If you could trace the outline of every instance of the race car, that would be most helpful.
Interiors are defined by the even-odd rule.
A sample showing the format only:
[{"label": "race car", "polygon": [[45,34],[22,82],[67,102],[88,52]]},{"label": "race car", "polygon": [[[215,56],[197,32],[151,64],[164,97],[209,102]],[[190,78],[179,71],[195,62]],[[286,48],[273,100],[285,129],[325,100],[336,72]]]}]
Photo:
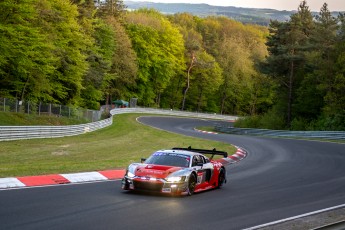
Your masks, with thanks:
[{"label": "race car", "polygon": [[[174,195],[191,195],[194,193],[221,187],[226,183],[226,170],[222,163],[212,159],[216,155],[221,155],[226,158],[228,154],[223,151],[200,149],[194,149],[190,147],[184,148],[176,147],[168,150],[161,150],[154,152],[148,159],[142,159],[141,163],[132,163],[127,169],[124,177],[122,180],[122,189],[124,190],[145,191],[156,192]],[[204,155],[206,154],[211,154],[210,158]]]}]

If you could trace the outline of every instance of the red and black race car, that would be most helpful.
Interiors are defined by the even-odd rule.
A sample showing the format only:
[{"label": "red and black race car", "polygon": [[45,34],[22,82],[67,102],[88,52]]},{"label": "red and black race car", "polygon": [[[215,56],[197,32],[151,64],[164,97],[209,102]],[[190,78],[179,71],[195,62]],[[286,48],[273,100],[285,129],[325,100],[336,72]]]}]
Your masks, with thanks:
[{"label": "red and black race car", "polygon": [[[228,154],[226,152],[213,150],[199,149],[189,148],[174,148],[167,150],[160,150],[154,153],[147,159],[142,159],[142,163],[134,163],[129,166],[123,179],[122,180],[122,189],[126,190],[147,191],[157,192],[178,195],[191,195],[195,192],[199,192],[215,188],[220,188],[226,181],[226,168],[219,162],[212,159],[216,155],[221,155],[226,158]],[[210,159],[203,154],[211,154]]]}]

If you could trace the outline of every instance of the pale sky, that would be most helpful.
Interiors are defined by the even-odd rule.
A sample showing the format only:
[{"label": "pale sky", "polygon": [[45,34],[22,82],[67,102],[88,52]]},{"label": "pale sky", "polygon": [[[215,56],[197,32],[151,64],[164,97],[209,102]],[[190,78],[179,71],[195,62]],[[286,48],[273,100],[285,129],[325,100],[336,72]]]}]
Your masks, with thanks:
[{"label": "pale sky", "polygon": [[[221,6],[230,6],[250,8],[267,8],[281,10],[297,10],[301,0],[131,0],[134,1],[139,1],[167,3],[193,3],[191,4],[200,3],[205,3],[210,5]],[[319,12],[322,5],[326,2],[330,11],[345,11],[345,0],[307,0],[307,4],[311,10]]]}]

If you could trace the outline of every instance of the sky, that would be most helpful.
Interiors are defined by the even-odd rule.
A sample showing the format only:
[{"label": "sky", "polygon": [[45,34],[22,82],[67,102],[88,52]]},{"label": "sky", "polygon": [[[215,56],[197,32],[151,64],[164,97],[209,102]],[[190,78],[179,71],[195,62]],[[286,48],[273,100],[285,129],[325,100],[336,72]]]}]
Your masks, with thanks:
[{"label": "sky", "polygon": [[[250,8],[267,8],[281,10],[297,10],[301,0],[131,0],[134,1],[139,1],[167,3],[190,3],[194,4],[201,3],[205,3],[210,5],[221,6],[230,6]],[[310,10],[319,12],[324,3],[326,2],[330,11],[345,11],[345,0],[307,0],[307,5],[309,6]]]}]

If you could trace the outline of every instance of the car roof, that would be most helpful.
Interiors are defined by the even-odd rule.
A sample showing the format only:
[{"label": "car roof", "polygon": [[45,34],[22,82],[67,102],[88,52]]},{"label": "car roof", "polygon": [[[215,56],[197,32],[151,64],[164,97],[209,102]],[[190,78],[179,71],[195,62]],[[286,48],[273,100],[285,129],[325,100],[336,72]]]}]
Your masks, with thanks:
[{"label": "car roof", "polygon": [[182,154],[191,156],[198,155],[204,155],[196,152],[195,152],[184,150],[174,150],[168,149],[170,150],[160,150],[156,152],[169,153]]}]

